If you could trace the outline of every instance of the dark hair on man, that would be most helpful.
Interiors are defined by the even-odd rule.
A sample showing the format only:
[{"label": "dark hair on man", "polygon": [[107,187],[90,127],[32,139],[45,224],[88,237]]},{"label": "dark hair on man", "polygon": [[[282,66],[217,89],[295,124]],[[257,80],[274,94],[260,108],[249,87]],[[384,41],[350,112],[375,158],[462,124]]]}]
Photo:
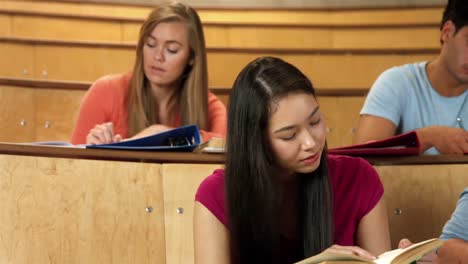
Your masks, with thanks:
[{"label": "dark hair on man", "polygon": [[[291,245],[285,245],[280,242],[279,227],[283,217],[289,217],[279,214],[280,188],[277,177],[278,166],[275,161],[267,135],[269,118],[274,108],[275,101],[293,93],[302,93],[316,96],[311,82],[302,72],[292,65],[280,59],[271,57],[261,57],[248,64],[241,72],[234,83],[231,93],[228,112],[228,128],[226,150],[225,185],[229,220],[231,255],[232,263],[280,263],[280,250]],[[320,166],[312,173],[296,175],[298,179],[298,224],[301,228],[299,232],[302,246],[300,259],[316,254],[331,246],[333,239],[333,199],[329,179],[326,159],[327,153],[325,146],[321,157]]]},{"label": "dark hair on man", "polygon": [[456,33],[462,28],[467,25],[468,25],[468,1],[466,0],[448,0],[448,2],[445,8],[440,26],[440,29],[442,29],[444,24],[449,20],[453,22],[455,26],[456,30],[455,33]]}]

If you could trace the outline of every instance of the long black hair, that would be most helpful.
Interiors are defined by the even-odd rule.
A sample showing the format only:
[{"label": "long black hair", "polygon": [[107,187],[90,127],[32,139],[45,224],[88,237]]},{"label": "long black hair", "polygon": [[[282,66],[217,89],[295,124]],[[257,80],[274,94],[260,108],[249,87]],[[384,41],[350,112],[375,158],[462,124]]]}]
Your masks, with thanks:
[{"label": "long black hair", "polygon": [[[279,195],[280,187],[273,177],[278,168],[273,156],[266,134],[272,101],[292,93],[316,94],[311,82],[302,72],[292,65],[280,59],[271,57],[261,57],[248,64],[240,73],[233,86],[230,97],[228,116],[227,150],[226,154],[225,183],[229,220],[231,255],[232,263],[279,263],[281,247],[279,229]],[[298,215],[302,245],[302,257],[306,257],[319,253],[333,244],[333,215],[332,196],[327,167],[325,147],[322,153],[320,165],[314,172],[298,175],[299,183],[298,197],[300,201]]]}]

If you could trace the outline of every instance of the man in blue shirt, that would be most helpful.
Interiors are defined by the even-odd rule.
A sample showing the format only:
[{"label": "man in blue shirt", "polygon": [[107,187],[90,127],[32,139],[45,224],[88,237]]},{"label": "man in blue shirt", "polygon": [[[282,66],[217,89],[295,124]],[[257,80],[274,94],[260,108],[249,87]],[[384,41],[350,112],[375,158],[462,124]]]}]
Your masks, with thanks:
[{"label": "man in blue shirt", "polygon": [[354,139],[355,144],[386,138],[397,134],[415,130],[420,140],[423,150],[427,154],[449,153],[454,154],[468,153],[468,92],[468,0],[449,0],[444,12],[440,28],[441,32],[440,38],[441,48],[439,56],[434,60],[427,62],[420,62],[391,68],[381,74],[372,87],[362,109],[358,127]]}]

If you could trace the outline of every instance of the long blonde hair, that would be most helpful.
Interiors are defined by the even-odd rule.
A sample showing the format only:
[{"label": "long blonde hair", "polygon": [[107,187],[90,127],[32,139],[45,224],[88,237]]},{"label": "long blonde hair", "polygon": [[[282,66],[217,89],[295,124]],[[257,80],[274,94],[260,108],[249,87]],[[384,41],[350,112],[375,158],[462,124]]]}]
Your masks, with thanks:
[{"label": "long blonde hair", "polygon": [[208,125],[208,85],[206,52],[204,35],[202,25],[199,17],[196,11],[191,7],[179,2],[169,2],[158,5],[149,15],[141,27],[136,52],[136,59],[130,84],[128,103],[128,136],[132,136],[150,125],[159,123],[158,116],[155,111],[157,103],[152,95],[149,82],[144,73],[143,56],[143,48],[148,37],[157,25],[162,22],[181,22],[185,23],[188,31],[189,39],[189,46],[191,55],[192,65],[188,65],[182,77],[182,84],[175,94],[174,102],[169,110],[170,115],[170,119],[173,123],[178,107],[182,125],[193,124],[198,125],[200,129],[207,129]]}]

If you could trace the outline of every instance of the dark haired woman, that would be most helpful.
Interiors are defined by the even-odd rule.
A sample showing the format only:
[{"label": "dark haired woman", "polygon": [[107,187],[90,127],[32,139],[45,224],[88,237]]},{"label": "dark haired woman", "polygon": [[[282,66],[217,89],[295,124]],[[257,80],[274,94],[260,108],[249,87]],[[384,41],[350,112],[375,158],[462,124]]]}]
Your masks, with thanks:
[{"label": "dark haired woman", "polygon": [[372,259],[377,255],[390,249],[390,242],[386,210],[383,200],[383,187],[374,168],[363,159],[343,156],[326,155],[326,127],[324,117],[317,102],[314,89],[309,79],[293,65],[276,58],[266,57],[257,59],[246,66],[237,78],[232,90],[228,113],[228,128],[225,170],[217,170],[202,182],[197,192],[194,215],[195,263],[292,263],[324,251],[331,251],[357,255]]}]

